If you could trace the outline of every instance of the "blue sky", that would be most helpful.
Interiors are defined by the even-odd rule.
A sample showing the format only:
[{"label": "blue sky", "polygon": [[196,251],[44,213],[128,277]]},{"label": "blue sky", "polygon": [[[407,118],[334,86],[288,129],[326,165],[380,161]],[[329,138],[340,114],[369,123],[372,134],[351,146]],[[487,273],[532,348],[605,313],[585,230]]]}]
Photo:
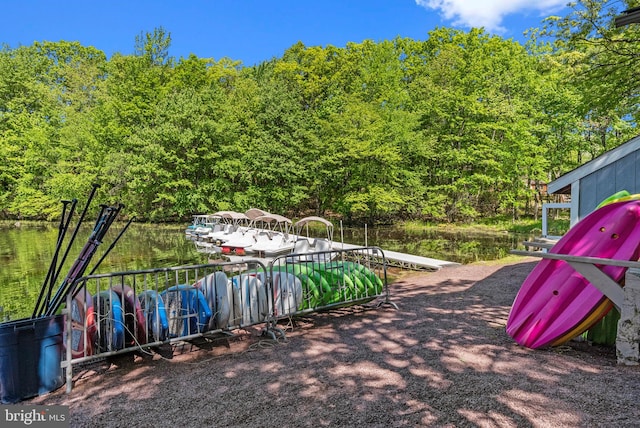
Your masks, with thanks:
[{"label": "blue sky", "polygon": [[431,29],[444,26],[466,30],[472,27],[483,27],[490,33],[523,41],[522,32],[529,28],[539,27],[542,19],[550,15],[565,15],[568,10],[565,6],[567,0],[425,0],[324,0],[306,1],[296,0],[186,0],[178,1],[156,0],[58,0],[3,0],[0,4],[0,43],[15,48],[21,45],[30,45],[35,41],[77,41],[86,46],[93,46],[105,52],[108,57],[117,52],[124,54],[132,54],[136,36],[161,26],[171,34],[172,43],[168,54],[176,58],[185,57],[192,53],[202,58],[220,59],[224,57],[242,61],[244,65],[250,66],[282,55],[287,48],[300,41],[307,46],[344,46],[348,42],[361,42],[366,39],[377,41],[393,39],[397,36],[424,40]]}]

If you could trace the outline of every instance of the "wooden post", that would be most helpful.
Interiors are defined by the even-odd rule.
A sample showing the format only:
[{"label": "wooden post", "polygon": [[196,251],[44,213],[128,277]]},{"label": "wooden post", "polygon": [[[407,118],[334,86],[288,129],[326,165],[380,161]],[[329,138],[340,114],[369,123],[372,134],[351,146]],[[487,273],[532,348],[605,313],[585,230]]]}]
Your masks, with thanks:
[{"label": "wooden post", "polygon": [[624,300],[620,311],[621,315],[618,325],[616,343],[617,363],[624,365],[636,365],[640,364],[640,277],[632,273],[627,272],[625,279],[624,296]]}]

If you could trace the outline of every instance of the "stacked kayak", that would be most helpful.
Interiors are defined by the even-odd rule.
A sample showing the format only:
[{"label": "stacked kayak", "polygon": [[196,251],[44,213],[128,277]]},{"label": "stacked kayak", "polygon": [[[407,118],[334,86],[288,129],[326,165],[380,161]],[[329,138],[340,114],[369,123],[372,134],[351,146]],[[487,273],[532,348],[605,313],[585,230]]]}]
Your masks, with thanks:
[{"label": "stacked kayak", "polygon": [[354,262],[332,262],[328,263],[295,263],[273,268],[275,272],[287,272],[294,275],[299,280],[302,293],[300,303],[297,305],[298,309],[311,309],[356,301],[363,302],[372,300],[383,292],[383,281],[373,271],[362,265]]},{"label": "stacked kayak", "polygon": [[113,351],[123,349],[125,345],[125,330],[123,306],[117,294],[111,290],[106,290],[98,293],[94,298],[94,306],[97,319],[98,330],[97,341],[98,349],[102,352]]},{"label": "stacked kayak", "polygon": [[[284,269],[279,270],[274,269],[271,274],[271,294],[268,299],[266,295],[264,297],[267,307],[261,307],[268,313],[272,313],[276,317],[286,316],[294,313],[302,308],[303,296],[303,285],[301,279],[292,273]],[[264,283],[267,281],[262,271],[255,274],[258,281]]]},{"label": "stacked kayak", "polygon": [[116,351],[130,346],[134,346],[156,341],[164,341],[168,336],[168,323],[163,301],[159,294],[151,290],[145,291],[136,296],[132,288],[125,285],[116,285],[107,290],[101,291],[94,296],[84,287],[77,292],[73,300],[70,312],[72,329],[71,335],[72,357],[79,358],[95,354],[96,349],[100,352]]},{"label": "stacked kayak", "polygon": [[70,314],[71,320],[71,350],[72,358],[80,358],[86,355],[92,355],[95,345],[97,325],[96,324],[96,314],[94,313],[93,298],[86,288],[82,287],[71,302]]},{"label": "stacked kayak", "polygon": [[231,302],[229,298],[230,292],[228,278],[224,272],[214,272],[196,282],[195,287],[203,291],[208,304],[212,312],[208,326],[208,330],[212,330],[217,328],[222,329],[228,327],[231,314]]},{"label": "stacked kayak", "polygon": [[71,319],[71,350],[72,358],[80,358],[104,352],[116,351],[129,347],[165,340],[169,338],[169,329],[168,314],[161,294],[153,290],[146,290],[136,295],[133,289],[126,285],[115,285],[110,288],[99,292],[94,296],[84,287],[80,288],[72,300],[69,315]]},{"label": "stacked kayak", "polygon": [[212,313],[206,298],[201,290],[192,285],[182,284],[170,288],[162,292],[161,295],[165,303],[168,315],[169,323],[169,336],[173,338],[206,332]]},{"label": "stacked kayak", "polygon": [[367,302],[377,297],[383,292],[383,281],[371,270],[355,262],[304,262],[272,267],[269,274],[265,271],[249,271],[229,276],[224,272],[216,271],[201,278],[192,284],[179,284],[161,291],[146,289],[136,294],[133,288],[124,284],[114,285],[93,295],[84,286],[75,294],[70,313],[72,320],[72,357],[76,358],[174,339],[217,330],[226,330],[265,322],[271,317],[279,318],[303,311],[332,306]]},{"label": "stacked kayak", "polygon": [[150,341],[165,341],[169,336],[169,325],[167,311],[163,300],[159,293],[154,290],[146,290],[139,294],[138,298],[147,324]]},{"label": "stacked kayak", "polygon": [[268,314],[268,309],[266,286],[264,275],[254,272],[238,274],[230,278],[223,272],[215,272],[201,279],[195,283],[195,287],[201,290],[212,312],[212,316],[209,323],[209,330],[218,329],[225,329],[266,321]]}]

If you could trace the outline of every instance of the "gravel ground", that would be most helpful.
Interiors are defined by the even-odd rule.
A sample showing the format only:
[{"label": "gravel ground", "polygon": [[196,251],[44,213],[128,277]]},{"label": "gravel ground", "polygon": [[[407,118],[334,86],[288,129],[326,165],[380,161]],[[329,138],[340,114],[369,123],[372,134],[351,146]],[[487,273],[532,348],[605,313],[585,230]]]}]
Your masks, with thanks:
[{"label": "gravel ground", "polygon": [[240,332],[235,336],[164,348],[153,355],[124,356],[75,371],[73,392],[66,394],[63,389],[24,402],[28,404],[69,405],[72,427],[214,426],[219,427],[393,427],[416,426],[453,427],[634,427],[639,425],[640,367],[617,366],[615,350],[577,342],[553,349],[531,350],[518,346],[505,332],[505,321],[518,288],[538,259],[523,258],[506,264],[476,264],[446,268],[434,273],[403,273],[390,285],[391,299],[398,307],[397,311],[390,305],[348,308],[299,318],[281,326],[286,329],[286,338],[275,341],[261,337],[259,327]]}]

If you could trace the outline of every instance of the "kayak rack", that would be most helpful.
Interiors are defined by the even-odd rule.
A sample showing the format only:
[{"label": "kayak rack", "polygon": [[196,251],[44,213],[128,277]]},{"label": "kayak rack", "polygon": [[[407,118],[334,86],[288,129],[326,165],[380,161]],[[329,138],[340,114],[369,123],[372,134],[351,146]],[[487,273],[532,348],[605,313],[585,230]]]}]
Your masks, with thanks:
[{"label": "kayak rack", "polygon": [[398,308],[390,299],[387,277],[387,266],[383,251],[377,247],[358,247],[346,249],[283,255],[266,264],[257,260],[248,260],[111,273],[85,276],[76,280],[67,296],[63,313],[65,317],[64,339],[60,367],[65,372],[67,392],[71,392],[73,384],[73,366],[124,353],[139,351],[150,352],[162,345],[193,340],[205,336],[234,335],[234,331],[250,326],[263,324],[262,334],[274,339],[284,335],[284,330],[279,327],[279,321],[301,315],[377,301],[377,306],[388,305]]}]

